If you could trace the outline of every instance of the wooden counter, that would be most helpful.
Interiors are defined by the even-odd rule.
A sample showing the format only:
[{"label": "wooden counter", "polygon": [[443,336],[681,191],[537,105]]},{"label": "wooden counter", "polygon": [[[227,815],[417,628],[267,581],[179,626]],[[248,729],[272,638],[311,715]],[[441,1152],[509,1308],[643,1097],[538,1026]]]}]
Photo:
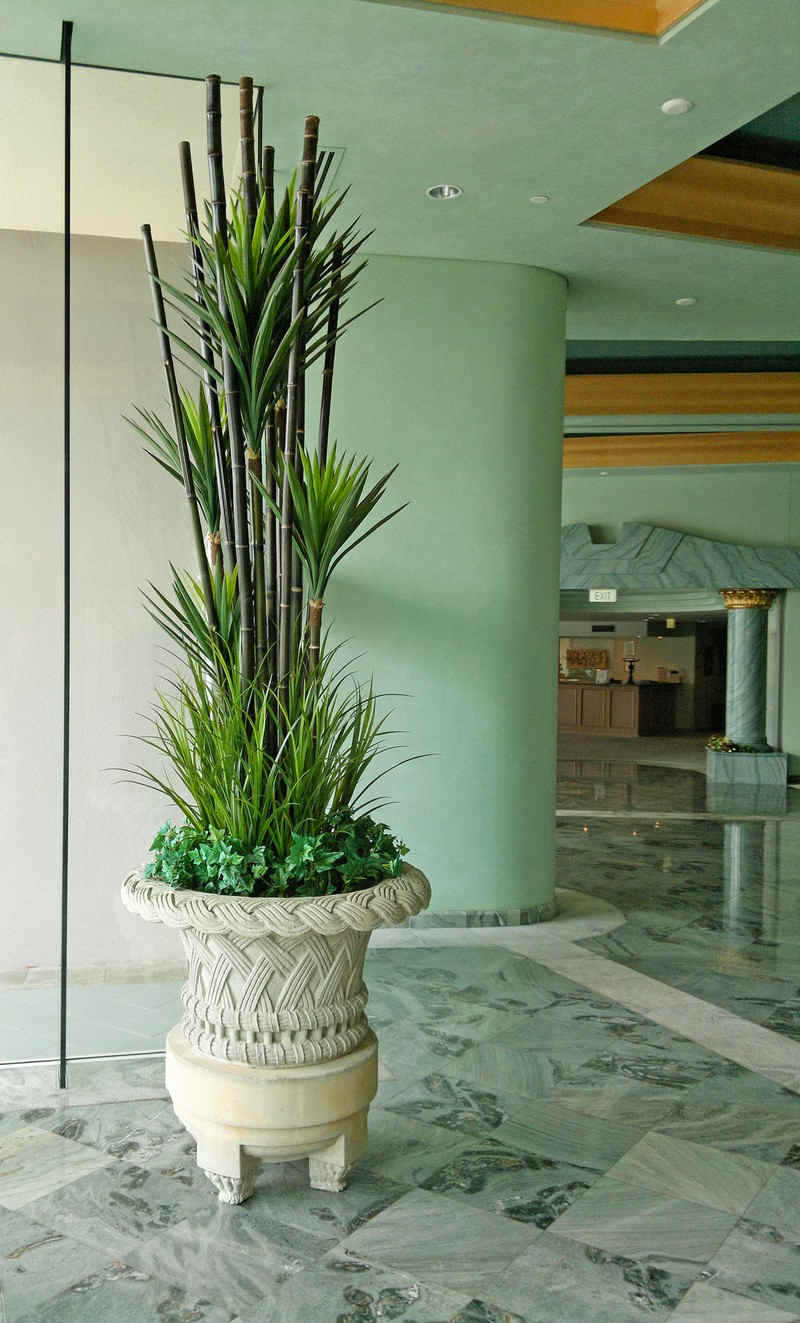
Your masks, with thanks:
[{"label": "wooden counter", "polygon": [[592,683],[560,681],[558,685],[558,731],[571,733],[628,736],[673,734],[675,730],[675,711],[678,685],[670,683],[647,682],[640,684],[616,685],[600,685]]}]

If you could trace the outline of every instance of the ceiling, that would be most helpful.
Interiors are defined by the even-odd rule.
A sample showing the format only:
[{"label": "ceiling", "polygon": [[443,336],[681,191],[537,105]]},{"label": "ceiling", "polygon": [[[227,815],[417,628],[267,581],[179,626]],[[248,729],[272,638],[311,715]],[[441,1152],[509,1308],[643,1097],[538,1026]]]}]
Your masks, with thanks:
[{"label": "ceiling", "polygon": [[[708,241],[583,227],[586,218],[798,93],[800,86],[800,6],[793,0],[710,0],[659,41],[540,22],[516,22],[364,0],[241,0],[222,17],[215,0],[140,0],[128,7],[101,0],[74,0],[73,58],[80,63],[195,77],[214,71],[233,81],[243,72],[266,84],[265,129],[285,167],[296,158],[304,114],[320,114],[322,142],[342,149],[339,182],[351,182],[353,206],[376,231],[370,251],[539,265],[563,272],[570,282],[568,335],[582,341],[739,342],[800,340],[800,256]],[[203,93],[194,84],[75,71],[76,229],[134,237],[147,218],[162,237],[178,237],[183,220],[174,163],[177,140],[203,136]],[[40,228],[59,173],[61,71],[53,66],[0,61],[0,107],[6,132],[0,150],[0,170],[15,186],[4,189],[0,226]],[[54,0],[0,0],[3,48],[10,54],[57,60],[62,12]],[[433,203],[424,196],[428,184],[457,182],[465,192],[456,202]],[[689,115],[665,116],[661,102],[679,95],[696,103]],[[21,72],[37,83],[33,98],[20,85]],[[533,193],[551,196],[549,205],[530,205]],[[675,307],[682,295],[698,299],[694,308]]]}]

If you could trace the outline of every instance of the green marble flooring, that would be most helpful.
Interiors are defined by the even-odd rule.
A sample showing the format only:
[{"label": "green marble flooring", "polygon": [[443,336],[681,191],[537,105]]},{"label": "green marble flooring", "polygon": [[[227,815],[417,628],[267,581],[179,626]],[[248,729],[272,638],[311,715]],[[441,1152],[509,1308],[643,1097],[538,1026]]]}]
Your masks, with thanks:
[{"label": "green marble flooring", "polygon": [[[193,1144],[175,1117],[163,1087],[162,1059],[72,1063],[66,1094],[56,1092],[51,1066],[0,1070],[0,1320],[4,1323],[564,1323],[800,1323],[800,819],[698,817],[698,781],[688,769],[683,784],[650,768],[625,799],[626,768],[618,765],[597,797],[597,770],[570,766],[563,791],[574,807],[559,819],[559,875],[564,913],[553,924],[523,929],[402,931],[378,935],[368,958],[369,1014],[381,1042],[381,1084],[371,1113],[369,1148],[341,1195],[310,1191],[302,1162],[262,1168],[254,1198],[241,1208],[222,1207],[195,1165]],[[134,1018],[124,1021],[124,996],[103,987],[102,1026],[155,1042],[176,1014],[176,989],[164,979],[137,986]],[[30,1005],[29,1025],[48,1023],[47,1001],[25,989],[5,989],[7,1023],[13,1028]],[[78,1026],[90,1042],[94,987],[77,996]]]},{"label": "green marble flooring", "polygon": [[347,1191],[338,1195],[309,1190],[302,1162],[262,1168],[255,1197],[240,1209],[222,1206],[194,1164],[194,1150],[164,1095],[157,1064],[131,1063],[128,1100],[121,1063],[110,1063],[110,1101],[102,1101],[102,1067],[58,1097],[24,1098],[0,1072],[0,1318],[10,1323],[358,1323],[554,1323],[789,1323],[800,1315],[800,1096],[717,1052],[531,958],[496,945],[422,946],[376,949],[368,958],[371,1015],[381,1034],[383,1080],[370,1119],[370,1145]]}]

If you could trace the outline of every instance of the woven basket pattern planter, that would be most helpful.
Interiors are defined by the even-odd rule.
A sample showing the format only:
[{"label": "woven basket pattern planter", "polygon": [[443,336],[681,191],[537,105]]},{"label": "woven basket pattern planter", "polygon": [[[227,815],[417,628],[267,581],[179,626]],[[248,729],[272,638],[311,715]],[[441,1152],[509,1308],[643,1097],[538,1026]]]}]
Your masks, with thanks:
[{"label": "woven basket pattern planter", "polygon": [[406,864],[401,875],[357,892],[314,898],[239,898],[175,889],[162,882],[132,873],[123,883],[122,898],[126,908],[151,922],[161,922],[180,931],[187,960],[187,979],[183,989],[183,1035],[197,1051],[217,1059],[259,1066],[296,1066],[333,1060],[356,1049],[368,1033],[363,965],[370,934],[377,926],[396,925],[428,906],[430,886],[420,871]]}]

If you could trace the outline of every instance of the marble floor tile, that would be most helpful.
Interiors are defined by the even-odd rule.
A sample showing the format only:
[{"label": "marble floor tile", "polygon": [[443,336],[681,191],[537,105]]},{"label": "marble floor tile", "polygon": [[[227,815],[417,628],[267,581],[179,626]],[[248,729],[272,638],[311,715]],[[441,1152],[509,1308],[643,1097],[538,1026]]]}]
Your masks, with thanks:
[{"label": "marble floor tile", "polygon": [[509,1312],[502,1307],[498,1308],[481,1300],[474,1299],[464,1309],[459,1311],[448,1323],[527,1323],[527,1319],[515,1312]]},{"label": "marble floor tile", "polygon": [[386,1108],[392,1115],[424,1122],[465,1134],[481,1135],[490,1133],[500,1126],[523,1101],[518,1095],[512,1096],[481,1088],[469,1081],[451,1078],[439,1072],[434,1072],[399,1092],[386,1104]]},{"label": "marble floor tile", "polygon": [[[395,1077],[417,1078],[437,1070],[458,1071],[458,1064],[484,1041],[500,1039],[509,1027],[516,1027],[517,1016],[492,1010],[481,1010],[474,1006],[456,1013],[443,1011],[437,1019],[429,1018],[431,1011],[427,1007],[425,1018],[404,1016],[384,1016],[383,1006],[378,1006],[369,1018],[381,1044],[381,1058]],[[397,1024],[403,1025],[403,1032],[397,1033]]]},{"label": "marble floor tile", "polygon": [[738,1067],[718,1053],[658,1026],[658,1031],[651,1034],[649,1043],[621,1043],[586,1060],[578,1066],[566,1069],[558,1081],[562,1088],[597,1087],[606,1079],[612,1079],[625,1086],[634,1083],[645,1089],[665,1088],[685,1092],[704,1080],[729,1075],[737,1071]]},{"label": "marble floor tile", "polygon": [[570,1240],[547,1230],[489,1286],[488,1298],[502,1309],[518,1312],[537,1323],[639,1323],[643,1320],[665,1320],[684,1296],[689,1284],[685,1276]]},{"label": "marble floor tile", "polygon": [[750,1220],[774,1227],[787,1239],[800,1245],[800,1170],[796,1170],[789,1166],[784,1166],[777,1169],[757,1196],[747,1208],[746,1217]]},{"label": "marble floor tile", "polygon": [[603,1119],[584,1115],[554,1103],[532,1100],[511,1111],[506,1121],[493,1131],[493,1137],[500,1143],[556,1161],[570,1163],[598,1172],[605,1172],[643,1137],[645,1130],[617,1121],[613,1116]]},{"label": "marble floor tile", "polygon": [[347,1189],[337,1193],[312,1190],[308,1185],[308,1162],[298,1161],[292,1163],[261,1165],[254,1196],[243,1206],[226,1207],[212,1200],[192,1215],[192,1223],[199,1235],[249,1254],[260,1254],[262,1245],[270,1246],[276,1238],[276,1225],[293,1228],[311,1238],[336,1242],[342,1240],[391,1207],[409,1191],[409,1186],[382,1175],[378,1177],[360,1163],[354,1168]]},{"label": "marble floor tile", "polygon": [[108,1165],[55,1190],[50,1194],[27,1205],[26,1210],[30,1216],[75,1239],[104,1249],[110,1257],[123,1257],[130,1248],[182,1220],[215,1206],[216,1194],[209,1182],[199,1180],[190,1187],[169,1176],[101,1155]]},{"label": "marble floor tile", "polygon": [[195,1294],[219,1306],[228,1306],[236,1312],[243,1313],[277,1290],[284,1282],[290,1282],[304,1269],[318,1262],[336,1243],[336,1237],[319,1237],[279,1222],[273,1222],[268,1237],[260,1237],[257,1252],[248,1252],[226,1238],[217,1236],[192,1218],[164,1231],[126,1253],[126,1262],[160,1280],[182,1288],[189,1282]]},{"label": "marble floor tile", "polygon": [[556,1161],[528,1152],[520,1152],[489,1138],[458,1145],[449,1150],[412,1165],[407,1178],[432,1193],[446,1195],[470,1205],[543,1230],[560,1217],[573,1202],[580,1199],[599,1176],[594,1169]]},{"label": "marble floor tile", "polygon": [[681,1275],[697,1274],[713,1256],[736,1225],[736,1216],[710,1207],[673,1198],[656,1191],[630,1186],[605,1175],[550,1228],[556,1234]]},{"label": "marble floor tile", "polygon": [[781,1163],[800,1142],[800,1111],[795,1102],[792,1107],[776,1106],[774,1098],[772,1107],[765,1101],[761,1104],[720,1101],[682,1100],[673,1114],[654,1123],[654,1128],[666,1135],[773,1163]]},{"label": "marble floor tile", "polygon": [[204,1298],[188,1284],[182,1287],[163,1282],[122,1262],[115,1261],[81,1279],[42,1306],[14,1321],[14,1323],[233,1323],[236,1313],[227,1306],[218,1307]]},{"label": "marble floor tile", "polygon": [[76,1105],[83,1102],[118,1101],[152,1098],[166,1098],[164,1056],[162,1052],[151,1057],[107,1059],[68,1062],[69,1103]]},{"label": "marble floor tile", "polygon": [[70,1239],[29,1218],[22,1212],[2,1209],[0,1213],[0,1299],[5,1310],[0,1305],[0,1320],[10,1323],[39,1308],[65,1288],[106,1264],[107,1256],[101,1251]]},{"label": "marble floor tile", "polygon": [[796,1041],[800,1041],[800,1000],[793,998],[774,1008],[763,1022],[766,1027]]},{"label": "marble floor tile", "polygon": [[[275,1287],[257,1307],[243,1314],[237,1323],[391,1323],[449,1323],[460,1318],[470,1302],[465,1294],[429,1286],[394,1270],[374,1267],[350,1257],[330,1256],[324,1263],[296,1274]],[[501,1323],[515,1323],[509,1317]]]},{"label": "marble floor tile", "polygon": [[454,1144],[469,1142],[468,1133],[455,1133],[448,1128],[415,1119],[407,1115],[393,1111],[371,1108],[368,1124],[368,1146],[358,1163],[359,1171],[372,1173],[376,1176],[403,1181],[402,1172],[412,1170],[415,1163],[429,1161],[431,1156],[451,1149]]},{"label": "marble floor tile", "polygon": [[715,1286],[756,1301],[760,1304],[800,1315],[800,1245],[785,1237],[774,1227],[745,1218],[741,1220],[708,1264]]},{"label": "marble floor tile", "polygon": [[111,1157],[35,1127],[29,1126],[16,1129],[0,1137],[0,1205],[13,1209],[36,1203],[113,1161]]},{"label": "marble floor tile", "polygon": [[472,1293],[476,1298],[483,1298],[485,1284],[493,1279],[541,1233],[533,1226],[510,1220],[424,1190],[413,1190],[342,1242],[335,1252],[337,1257],[350,1254],[358,1259],[396,1269],[431,1286]]},{"label": "marble floor tile", "polygon": [[763,1189],[776,1170],[770,1165],[745,1156],[726,1153],[714,1148],[697,1145],[664,1134],[654,1133],[642,1139],[628,1151],[610,1171],[610,1177],[621,1182],[654,1190],[693,1203],[705,1204],[729,1213],[741,1214]]},{"label": "marble floor tile", "polygon": [[677,1309],[670,1317],[670,1323],[798,1323],[799,1315],[739,1296],[706,1283],[696,1283],[688,1292]]},{"label": "marble floor tile", "polygon": [[503,1093],[509,1093],[534,1098],[548,1098],[552,1095],[554,1087],[568,1076],[570,1051],[568,1042],[554,1054],[530,1050],[517,1043],[487,1042],[471,1047],[456,1062],[445,1065],[442,1072],[456,1078],[472,1082],[484,1091],[496,1089]]},{"label": "marble floor tile", "polygon": [[0,1110],[7,1111],[32,1106],[36,1100],[53,1093],[57,1090],[57,1067],[53,1064],[23,1066],[6,1066],[0,1070]]},{"label": "marble floor tile", "polygon": [[148,1165],[160,1155],[165,1145],[179,1136],[186,1137],[186,1130],[176,1116],[171,1104],[158,1099],[55,1108],[36,1122],[38,1126],[61,1136],[106,1152],[115,1158],[127,1160],[141,1166]]},{"label": "marble floor tile", "polygon": [[627,1085],[616,1077],[611,1077],[595,1087],[559,1087],[554,1089],[551,1101],[553,1105],[589,1117],[610,1119],[619,1124],[646,1130],[679,1117],[686,1090],[633,1084]]}]

